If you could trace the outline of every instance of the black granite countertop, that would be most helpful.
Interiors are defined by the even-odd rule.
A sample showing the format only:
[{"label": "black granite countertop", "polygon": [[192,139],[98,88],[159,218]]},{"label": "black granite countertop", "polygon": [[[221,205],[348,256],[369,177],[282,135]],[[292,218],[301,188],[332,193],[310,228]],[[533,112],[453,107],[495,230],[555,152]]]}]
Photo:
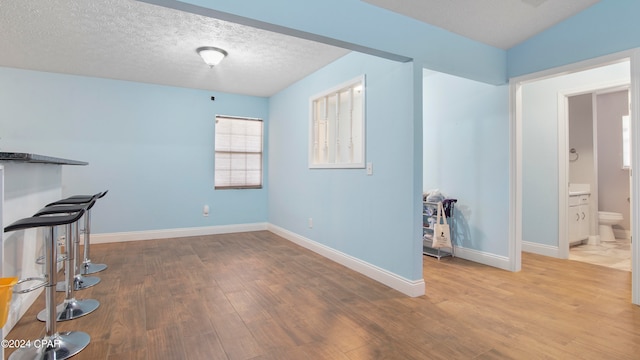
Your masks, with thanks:
[{"label": "black granite countertop", "polygon": [[47,156],[35,154],[28,153],[6,152],[0,152],[0,161],[13,161],[33,163],[51,164],[64,165],[88,165],[88,162],[67,159]]}]

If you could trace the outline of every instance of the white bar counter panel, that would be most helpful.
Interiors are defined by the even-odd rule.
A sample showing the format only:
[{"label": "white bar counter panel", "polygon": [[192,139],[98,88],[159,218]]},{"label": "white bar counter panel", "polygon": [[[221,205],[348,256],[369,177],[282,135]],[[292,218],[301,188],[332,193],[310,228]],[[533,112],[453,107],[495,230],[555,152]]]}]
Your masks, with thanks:
[{"label": "white bar counter panel", "polygon": [[[34,229],[4,233],[4,227],[20,219],[32,216],[37,211],[47,204],[62,199],[62,165],[88,165],[84,162],[24,153],[12,153],[0,152],[0,188],[1,193],[0,215],[3,234],[3,245],[0,254],[0,274],[3,278],[16,276],[20,279],[28,277],[42,276],[43,272],[42,266],[35,263],[37,257],[43,254],[43,241],[42,230]],[[36,299],[44,288],[25,294],[14,294],[11,302],[11,306],[7,322],[3,329],[2,338],[8,333]]]}]

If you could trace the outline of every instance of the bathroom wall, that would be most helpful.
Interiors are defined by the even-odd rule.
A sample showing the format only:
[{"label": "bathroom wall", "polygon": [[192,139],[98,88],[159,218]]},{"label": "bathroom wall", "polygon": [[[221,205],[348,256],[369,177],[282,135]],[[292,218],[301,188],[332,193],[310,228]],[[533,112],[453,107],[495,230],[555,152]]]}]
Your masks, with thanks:
[{"label": "bathroom wall", "polygon": [[569,135],[569,149],[573,148],[577,150],[577,154],[569,154],[569,182],[573,183],[590,184],[591,189],[595,190],[596,182],[594,165],[593,122],[593,114],[592,93],[582,94],[583,95],[572,96],[568,98],[568,103],[569,117],[568,121]]},{"label": "bathroom wall", "polygon": [[600,211],[617,212],[623,214],[624,220],[621,224],[616,226],[626,230],[630,230],[630,203],[628,199],[630,195],[629,170],[622,168],[622,116],[628,115],[628,92],[625,90],[611,93],[600,94],[596,96],[597,112],[597,148],[598,170],[598,204]]}]

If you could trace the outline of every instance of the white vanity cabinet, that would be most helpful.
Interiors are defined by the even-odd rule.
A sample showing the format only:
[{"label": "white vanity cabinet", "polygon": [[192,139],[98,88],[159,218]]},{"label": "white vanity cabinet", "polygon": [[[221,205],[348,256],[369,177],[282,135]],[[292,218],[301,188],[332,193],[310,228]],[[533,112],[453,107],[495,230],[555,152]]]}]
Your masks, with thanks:
[{"label": "white vanity cabinet", "polygon": [[588,239],[590,230],[590,211],[589,206],[590,194],[582,194],[580,195],[573,195],[569,196],[569,241],[571,243],[579,242]]}]

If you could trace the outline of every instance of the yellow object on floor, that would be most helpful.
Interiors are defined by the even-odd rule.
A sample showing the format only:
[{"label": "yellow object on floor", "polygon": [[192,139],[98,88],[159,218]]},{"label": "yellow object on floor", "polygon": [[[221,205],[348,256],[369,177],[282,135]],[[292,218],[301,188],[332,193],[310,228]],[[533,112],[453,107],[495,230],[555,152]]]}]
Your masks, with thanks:
[{"label": "yellow object on floor", "polygon": [[8,278],[0,278],[0,327],[3,327],[5,325],[8,315],[13,291],[13,287],[18,281],[18,277],[12,277]]}]

